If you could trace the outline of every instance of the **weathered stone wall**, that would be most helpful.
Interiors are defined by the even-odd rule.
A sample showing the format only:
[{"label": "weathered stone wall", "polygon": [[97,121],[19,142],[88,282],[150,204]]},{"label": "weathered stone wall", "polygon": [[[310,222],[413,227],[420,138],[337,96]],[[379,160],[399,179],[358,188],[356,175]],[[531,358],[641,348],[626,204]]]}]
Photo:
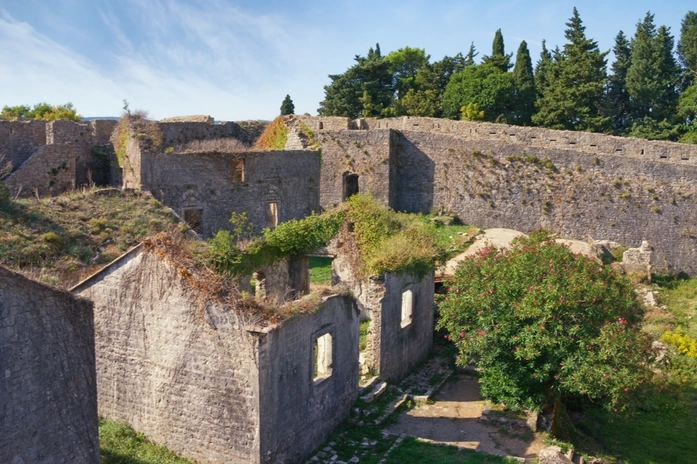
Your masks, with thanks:
[{"label": "weathered stone wall", "polygon": [[41,196],[55,194],[73,189],[75,185],[76,173],[76,150],[74,145],[46,145],[42,147],[17,170],[10,175],[5,181],[14,197],[18,194],[25,197],[33,195],[36,190]]},{"label": "weathered stone wall", "polygon": [[22,120],[14,121],[0,120],[0,155],[5,155],[5,161],[11,162],[14,169],[18,168],[42,146],[46,144],[46,122],[35,120]]},{"label": "weathered stone wall", "polygon": [[[230,229],[229,219],[232,212],[246,212],[256,234],[269,225],[269,210],[272,204],[276,204],[277,224],[292,219],[300,219],[319,209],[320,160],[317,152],[305,150],[292,152],[269,151],[234,154],[197,153],[185,154],[154,154],[144,153],[139,157],[129,158],[133,171],[141,174],[140,184],[129,186],[151,191],[154,196],[170,207],[182,217],[186,219],[186,210],[201,209],[201,234],[208,238],[221,229]],[[234,173],[237,160],[244,160],[244,175],[242,179]]]},{"label": "weathered stone wall", "polygon": [[330,208],[339,204],[344,200],[344,180],[346,175],[358,174],[358,190],[362,193],[371,192],[375,199],[388,205],[390,198],[389,180],[390,160],[390,141],[391,135],[389,131],[364,131],[347,130],[336,132],[318,132],[317,138],[322,148],[322,163],[320,189],[321,207]]},{"label": "weathered stone wall", "polygon": [[[428,355],[432,346],[434,321],[433,297],[434,293],[434,277],[433,272],[420,280],[413,276],[405,275],[386,274],[362,278],[357,274],[355,259],[351,257],[351,244],[342,240],[342,234],[329,246],[330,252],[337,254],[332,263],[332,284],[344,286],[350,290],[356,300],[361,320],[369,319],[366,351],[364,355],[366,366],[375,371],[384,380],[396,381],[402,378],[422,360]],[[403,295],[407,290],[411,292],[410,302],[411,316],[402,320]]]},{"label": "weathered stone wall", "polygon": [[[109,166],[103,163],[97,163],[92,152],[92,146],[108,144],[110,135],[116,125],[116,121],[106,120],[94,120],[88,123],[80,123],[68,120],[44,121],[34,120],[0,121],[0,153],[6,154],[6,161],[12,161],[14,171],[11,183],[15,190],[22,185],[21,195],[26,196],[32,195],[36,187],[41,195],[56,194],[73,188],[77,185],[86,185],[90,179],[89,171],[96,169],[97,164],[103,164],[105,170]],[[93,173],[96,178],[101,174]],[[56,174],[55,169],[61,170]]]},{"label": "weathered stone wall", "polygon": [[[302,315],[285,322],[261,340],[259,355],[260,376],[259,387],[260,393],[261,463],[288,463],[299,462],[322,443],[339,425],[349,412],[358,392],[358,313],[352,298],[335,296],[324,300],[321,307],[314,313]],[[331,376],[314,381],[315,340],[326,333],[330,333],[332,340]]]},{"label": "weathered stone wall", "polygon": [[76,287],[74,291],[94,301],[98,391],[100,414],[112,419],[130,424],[154,441],[196,461],[215,463],[259,463],[259,374],[256,357],[257,337],[246,332],[240,319],[233,311],[217,304],[200,302],[184,284],[175,267],[153,255],[136,249],[103,272]]},{"label": "weathered stone wall", "polygon": [[697,166],[614,154],[598,154],[594,156],[571,150],[537,148],[524,144],[500,142],[467,141],[438,134],[404,132],[395,145],[395,202],[392,206],[399,210],[427,212],[433,208],[455,212],[464,222],[485,228],[505,227],[528,232],[540,227],[548,228],[562,236],[583,240],[588,238],[613,240],[627,246],[637,246],[644,240],[649,240],[654,248],[654,270],[672,269],[697,274]]},{"label": "weathered stone wall", "polygon": [[268,301],[275,305],[280,305],[298,298],[309,293],[309,281],[308,258],[305,256],[295,256],[282,259],[275,263],[257,271],[255,274],[256,282],[256,297]]},{"label": "weathered stone wall", "polygon": [[0,267],[0,431],[0,463],[98,463],[99,459],[93,313],[91,303],[40,284]]},{"label": "weathered stone wall", "polygon": [[189,121],[185,122],[162,122],[156,123],[159,127],[162,133],[162,147],[174,146],[197,140],[206,140],[224,138],[235,138],[249,145],[253,144],[259,134],[257,130],[246,124],[241,125],[234,122],[224,122],[217,124],[210,122],[196,122]]}]

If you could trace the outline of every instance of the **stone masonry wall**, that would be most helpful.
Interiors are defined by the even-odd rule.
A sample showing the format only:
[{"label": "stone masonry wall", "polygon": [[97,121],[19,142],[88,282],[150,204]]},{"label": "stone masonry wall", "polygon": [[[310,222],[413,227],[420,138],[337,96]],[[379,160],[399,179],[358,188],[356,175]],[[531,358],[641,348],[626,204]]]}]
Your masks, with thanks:
[{"label": "stone masonry wall", "polygon": [[643,240],[649,240],[654,249],[653,268],[659,270],[671,269],[697,274],[697,166],[611,154],[590,155],[571,150],[537,148],[522,144],[503,142],[467,141],[438,134],[404,132],[395,145],[395,209],[426,212],[434,208],[455,212],[464,222],[481,227],[507,227],[526,232],[542,227],[548,228],[561,236],[584,240],[588,238],[613,240],[627,246],[637,247]]},{"label": "stone masonry wall", "polygon": [[75,188],[76,170],[76,151],[73,145],[44,145],[33,156],[23,163],[21,167],[11,174],[5,181],[13,196],[18,195],[25,197],[32,196],[36,190],[41,196],[56,194]]},{"label": "stone masonry wall", "polygon": [[[314,313],[302,315],[285,322],[261,340],[259,355],[260,374],[259,389],[262,395],[260,404],[261,454],[263,463],[291,463],[298,462],[323,443],[348,414],[358,392],[358,312],[351,297],[335,296],[324,300],[320,308]],[[328,333],[332,337],[331,376],[319,380],[313,380],[315,359],[314,352],[316,338]]]},{"label": "stone masonry wall", "polygon": [[223,122],[218,124],[214,124],[210,122],[190,122],[161,122],[157,123],[162,133],[162,147],[174,146],[196,140],[200,140],[224,138],[235,138],[249,145],[253,143],[259,135],[258,130],[243,126],[234,122]]},{"label": "stone masonry wall", "polygon": [[0,267],[0,431],[0,462],[16,464],[23,463],[98,463],[99,459],[93,313],[91,303],[33,281]]},{"label": "stone masonry wall", "polygon": [[[269,226],[269,212],[272,204],[276,205],[278,223],[293,219],[300,219],[319,209],[320,160],[317,152],[305,150],[293,152],[286,151],[256,152],[233,154],[201,153],[183,154],[143,154],[133,161],[140,160],[141,184],[131,186],[151,191],[153,195],[177,212],[181,217],[186,218],[186,210],[201,209],[201,232],[204,237],[210,237],[221,229],[230,229],[229,219],[232,212],[242,213],[246,212],[255,232],[260,233],[263,227]],[[242,179],[234,173],[237,160],[244,160],[244,175]]]},{"label": "stone masonry wall", "polygon": [[337,205],[343,201],[344,185],[344,175],[349,174],[358,174],[358,190],[362,193],[370,192],[377,200],[388,204],[390,196],[389,183],[390,155],[390,140],[391,134],[387,131],[352,131],[346,130],[337,132],[319,132],[317,136],[319,142],[322,147],[322,162],[320,190],[320,199],[322,208],[330,208]]},{"label": "stone masonry wall", "polygon": [[106,270],[76,287],[74,291],[94,301],[98,391],[100,414],[115,420],[128,423],[157,443],[198,462],[215,463],[259,463],[259,391],[256,352],[257,338],[243,330],[241,319],[230,309],[198,300],[183,284],[176,268],[155,256],[136,249]]},{"label": "stone masonry wall", "polygon": [[5,155],[5,162],[10,161],[15,169],[20,166],[42,146],[46,144],[46,121],[28,120],[12,121],[0,120],[0,155]]}]

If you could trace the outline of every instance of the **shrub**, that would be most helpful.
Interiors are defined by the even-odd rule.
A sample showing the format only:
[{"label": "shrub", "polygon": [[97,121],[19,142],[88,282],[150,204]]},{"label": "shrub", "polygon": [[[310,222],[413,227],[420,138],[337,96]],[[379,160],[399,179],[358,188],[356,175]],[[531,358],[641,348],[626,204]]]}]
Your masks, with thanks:
[{"label": "shrub", "polygon": [[666,331],[662,336],[660,340],[673,346],[681,353],[689,357],[697,358],[697,340],[686,334],[679,328],[675,331]]},{"label": "shrub", "polygon": [[279,116],[269,124],[256,142],[255,147],[262,150],[284,150],[287,138],[287,128],[283,117]]},{"label": "shrub", "polygon": [[623,408],[629,399],[628,393],[640,383],[646,374],[645,362],[650,354],[650,341],[639,329],[642,312],[629,281],[610,267],[571,252],[565,247],[556,243],[546,231],[536,231],[530,237],[514,240],[511,250],[486,249],[461,263],[453,278],[445,284],[449,292],[439,300],[440,317],[437,326],[446,330],[459,351],[458,363],[464,365],[473,360],[481,372],[481,390],[485,397],[512,407],[542,408],[554,404],[555,418],[567,400],[584,397],[603,402],[610,408]]}]

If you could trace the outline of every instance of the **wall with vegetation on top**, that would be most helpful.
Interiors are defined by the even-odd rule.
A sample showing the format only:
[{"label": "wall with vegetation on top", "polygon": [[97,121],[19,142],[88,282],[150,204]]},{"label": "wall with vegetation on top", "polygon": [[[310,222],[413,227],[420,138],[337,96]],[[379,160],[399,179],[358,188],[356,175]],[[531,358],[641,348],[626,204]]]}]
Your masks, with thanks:
[{"label": "wall with vegetation on top", "polygon": [[0,266],[0,431],[0,463],[98,463],[100,459],[98,438],[97,399],[93,313],[91,303],[25,278]]},{"label": "wall with vegetation on top", "polygon": [[260,446],[259,425],[259,373],[256,356],[257,338],[244,330],[244,322],[232,309],[198,300],[192,290],[184,284],[177,268],[153,254],[136,249],[99,274],[77,286],[73,291],[94,301],[97,376],[100,414],[113,420],[127,423],[156,443],[162,444],[177,453],[200,462],[219,463],[258,463]]}]

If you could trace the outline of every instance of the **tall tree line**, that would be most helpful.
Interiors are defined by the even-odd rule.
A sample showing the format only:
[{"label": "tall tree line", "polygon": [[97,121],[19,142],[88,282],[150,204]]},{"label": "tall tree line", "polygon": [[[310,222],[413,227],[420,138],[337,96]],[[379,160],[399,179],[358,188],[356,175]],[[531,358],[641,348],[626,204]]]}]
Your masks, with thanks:
[{"label": "tall tree line", "polygon": [[565,29],[566,44],[550,50],[544,40],[540,56],[534,66],[525,40],[520,43],[513,63],[513,53],[506,53],[502,30],[496,30],[490,54],[483,56],[479,64],[475,60],[479,54],[472,42],[467,53],[432,61],[424,49],[405,47],[383,56],[378,45],[365,56],[356,55],[354,65],[342,74],[330,75],[331,83],[325,87],[325,96],[318,111],[321,116],[386,117],[403,115],[489,121],[520,125],[533,125],[557,129],[590,131],[647,138],[697,143],[697,13],[690,11],[684,16],[677,44],[668,26],[655,26],[654,15],[649,12],[637,24],[634,34],[630,38],[621,30],[617,35],[613,49],[615,59],[608,72],[608,51],[601,51],[596,41],[588,36],[578,11],[575,7]]}]

